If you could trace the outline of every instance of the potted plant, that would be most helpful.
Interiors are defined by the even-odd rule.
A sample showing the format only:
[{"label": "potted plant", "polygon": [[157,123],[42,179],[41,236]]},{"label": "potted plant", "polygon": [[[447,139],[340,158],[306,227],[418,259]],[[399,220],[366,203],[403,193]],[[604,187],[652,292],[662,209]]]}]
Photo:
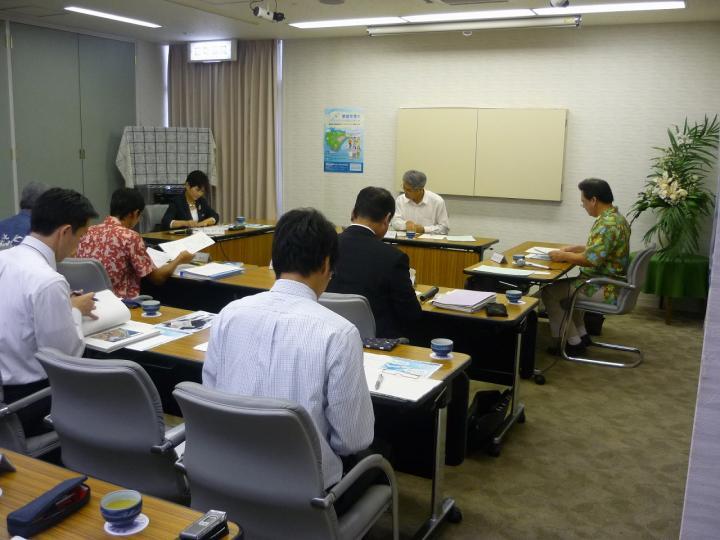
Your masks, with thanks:
[{"label": "potted plant", "polygon": [[670,143],[667,148],[655,147],[662,154],[652,159],[652,171],[638,199],[630,209],[631,224],[644,212],[650,208],[657,217],[657,221],[644,235],[643,239],[647,245],[654,240],[659,246],[658,255],[664,259],[697,253],[701,218],[710,215],[714,206],[714,196],[704,185],[705,176],[710,172],[716,159],[720,128],[717,115],[710,120],[706,115],[703,122],[689,125],[687,119],[682,127],[674,126],[667,131]]}]

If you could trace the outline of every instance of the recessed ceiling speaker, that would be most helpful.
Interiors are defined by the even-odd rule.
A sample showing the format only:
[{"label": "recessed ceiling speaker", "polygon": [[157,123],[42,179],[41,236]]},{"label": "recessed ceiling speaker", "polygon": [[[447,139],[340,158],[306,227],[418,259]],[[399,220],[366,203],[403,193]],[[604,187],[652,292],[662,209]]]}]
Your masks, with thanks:
[{"label": "recessed ceiling speaker", "polygon": [[550,0],[550,5],[553,7],[566,7],[570,4],[569,0]]}]

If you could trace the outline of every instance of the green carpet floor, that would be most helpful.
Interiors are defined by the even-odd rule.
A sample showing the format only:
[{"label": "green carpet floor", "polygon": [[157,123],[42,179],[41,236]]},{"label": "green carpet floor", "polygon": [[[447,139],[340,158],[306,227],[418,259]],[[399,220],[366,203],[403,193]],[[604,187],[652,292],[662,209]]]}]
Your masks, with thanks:
[{"label": "green carpet floor", "polygon": [[[662,311],[638,307],[633,314],[606,318],[602,338],[612,342],[634,345],[645,351],[645,362],[636,369],[615,369],[559,362],[547,375],[547,384],[539,386],[530,381],[521,382],[521,399],[527,407],[527,423],[513,427],[499,458],[473,453],[459,467],[446,467],[446,494],[453,497],[465,516],[461,524],[443,524],[435,537],[443,539],[573,539],[584,538],[677,539],[679,532],[702,345],[702,320],[676,315],[671,326],[664,325]],[[430,481],[399,473],[401,538],[410,538],[428,512]],[[549,342],[548,322],[541,320],[538,332],[538,366],[546,365],[551,359],[544,351]],[[389,519],[384,518],[370,534],[371,539],[388,537]],[[472,382],[473,389],[488,388],[482,383]]]}]

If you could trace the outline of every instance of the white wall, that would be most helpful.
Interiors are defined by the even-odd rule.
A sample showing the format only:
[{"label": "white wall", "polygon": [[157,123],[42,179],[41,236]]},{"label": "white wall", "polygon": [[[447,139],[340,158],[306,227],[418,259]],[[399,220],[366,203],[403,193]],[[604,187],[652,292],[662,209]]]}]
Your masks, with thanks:
[{"label": "white wall", "polygon": [[[591,175],[609,180],[621,210],[626,213],[649,172],[649,160],[656,152],[650,147],[665,145],[667,126],[720,111],[720,24],[714,24],[650,25],[475,32],[469,39],[459,33],[316,40],[290,40],[285,43],[284,78],[284,210],[299,206],[316,206],[337,223],[347,223],[358,190],[367,185],[379,185],[395,191],[394,171],[396,118],[399,107],[457,106],[498,107],[560,107],[569,109],[562,203],[448,196],[452,233],[470,233],[501,238],[500,250],[528,239],[582,243],[592,222],[580,206],[576,182]],[[365,174],[323,174],[322,148],[323,108],[332,106],[358,106],[366,110]],[[633,249],[637,249],[650,220],[649,216],[634,226]]]},{"label": "white wall", "polygon": [[136,41],[136,107],[137,125],[152,126],[164,126],[164,105],[163,95],[165,83],[163,75],[163,50],[160,44]]}]

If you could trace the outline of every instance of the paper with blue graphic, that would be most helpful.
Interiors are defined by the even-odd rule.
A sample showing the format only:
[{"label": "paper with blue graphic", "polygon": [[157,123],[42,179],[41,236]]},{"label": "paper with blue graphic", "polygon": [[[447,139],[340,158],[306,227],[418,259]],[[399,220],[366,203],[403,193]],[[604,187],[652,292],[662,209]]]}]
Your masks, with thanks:
[{"label": "paper with blue graphic", "polygon": [[364,116],[361,110],[356,108],[326,108],[325,113],[325,126],[323,138],[324,158],[324,172],[350,173],[362,173],[364,162]]}]

